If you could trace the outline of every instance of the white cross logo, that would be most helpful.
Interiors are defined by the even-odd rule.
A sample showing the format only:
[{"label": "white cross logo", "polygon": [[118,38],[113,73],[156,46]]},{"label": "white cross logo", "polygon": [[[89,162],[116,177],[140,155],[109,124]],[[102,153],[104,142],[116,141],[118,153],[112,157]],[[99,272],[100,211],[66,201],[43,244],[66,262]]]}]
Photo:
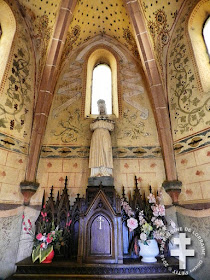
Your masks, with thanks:
[{"label": "white cross logo", "polygon": [[179,258],[179,269],[186,269],[186,257],[189,256],[193,256],[195,255],[195,251],[192,249],[187,249],[186,246],[191,244],[191,238],[186,238],[186,233],[179,233],[179,238],[174,238],[174,244],[175,244],[179,245],[179,249],[172,249],[171,252],[171,256],[178,256]]}]

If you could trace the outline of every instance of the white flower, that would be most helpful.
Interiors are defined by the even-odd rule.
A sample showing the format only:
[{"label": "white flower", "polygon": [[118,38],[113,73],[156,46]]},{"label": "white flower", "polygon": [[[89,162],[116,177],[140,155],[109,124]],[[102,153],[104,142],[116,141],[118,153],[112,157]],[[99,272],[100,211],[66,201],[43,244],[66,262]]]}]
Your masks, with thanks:
[{"label": "white flower", "polygon": [[162,220],[161,219],[157,219],[152,223],[158,227],[156,228],[162,227],[164,224]]},{"label": "white flower", "polygon": [[146,221],[143,217],[139,222],[140,225],[142,225],[146,223]]},{"label": "white flower", "polygon": [[147,235],[145,233],[141,233],[140,235],[140,239],[143,241],[146,241],[147,239]]}]

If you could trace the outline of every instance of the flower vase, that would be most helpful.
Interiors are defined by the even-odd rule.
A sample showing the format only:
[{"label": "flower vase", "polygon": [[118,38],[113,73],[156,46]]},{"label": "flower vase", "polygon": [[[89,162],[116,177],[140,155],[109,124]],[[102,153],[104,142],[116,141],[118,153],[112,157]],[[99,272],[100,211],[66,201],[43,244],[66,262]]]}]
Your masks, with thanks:
[{"label": "flower vase", "polygon": [[50,251],[52,252],[40,263],[51,263],[54,256],[54,250]]},{"label": "flower vase", "polygon": [[140,247],[140,251],[139,255],[142,256],[141,262],[152,263],[157,262],[157,259],[155,258],[159,253],[159,248],[156,240],[154,239],[150,239],[152,240],[147,240],[147,244],[149,245],[144,244],[140,239],[138,242]]}]

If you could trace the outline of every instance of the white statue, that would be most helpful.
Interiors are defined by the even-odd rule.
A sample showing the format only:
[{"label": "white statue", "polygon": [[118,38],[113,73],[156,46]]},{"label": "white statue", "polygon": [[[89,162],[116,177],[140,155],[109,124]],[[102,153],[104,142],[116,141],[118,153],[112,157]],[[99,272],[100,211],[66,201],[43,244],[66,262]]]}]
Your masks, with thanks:
[{"label": "white statue", "polygon": [[93,121],[90,126],[91,131],[93,131],[90,148],[89,167],[91,170],[91,177],[112,176],[113,164],[112,148],[111,141],[110,131],[114,131],[114,122],[106,117],[106,108],[105,101],[101,99],[97,101],[100,116]]}]

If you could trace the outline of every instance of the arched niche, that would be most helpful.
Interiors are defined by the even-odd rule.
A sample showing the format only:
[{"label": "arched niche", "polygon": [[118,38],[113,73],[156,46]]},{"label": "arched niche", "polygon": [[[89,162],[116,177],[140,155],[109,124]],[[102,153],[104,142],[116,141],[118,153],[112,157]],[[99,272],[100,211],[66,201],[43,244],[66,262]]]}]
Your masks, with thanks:
[{"label": "arched niche", "polygon": [[97,116],[91,114],[91,103],[92,87],[93,71],[96,65],[100,63],[101,64],[107,64],[111,68],[112,76],[112,116],[118,118],[119,116],[118,95],[118,69],[117,60],[113,53],[109,50],[105,48],[100,47],[90,52],[89,56],[87,57],[86,64],[85,88],[85,117],[95,118]]}]

